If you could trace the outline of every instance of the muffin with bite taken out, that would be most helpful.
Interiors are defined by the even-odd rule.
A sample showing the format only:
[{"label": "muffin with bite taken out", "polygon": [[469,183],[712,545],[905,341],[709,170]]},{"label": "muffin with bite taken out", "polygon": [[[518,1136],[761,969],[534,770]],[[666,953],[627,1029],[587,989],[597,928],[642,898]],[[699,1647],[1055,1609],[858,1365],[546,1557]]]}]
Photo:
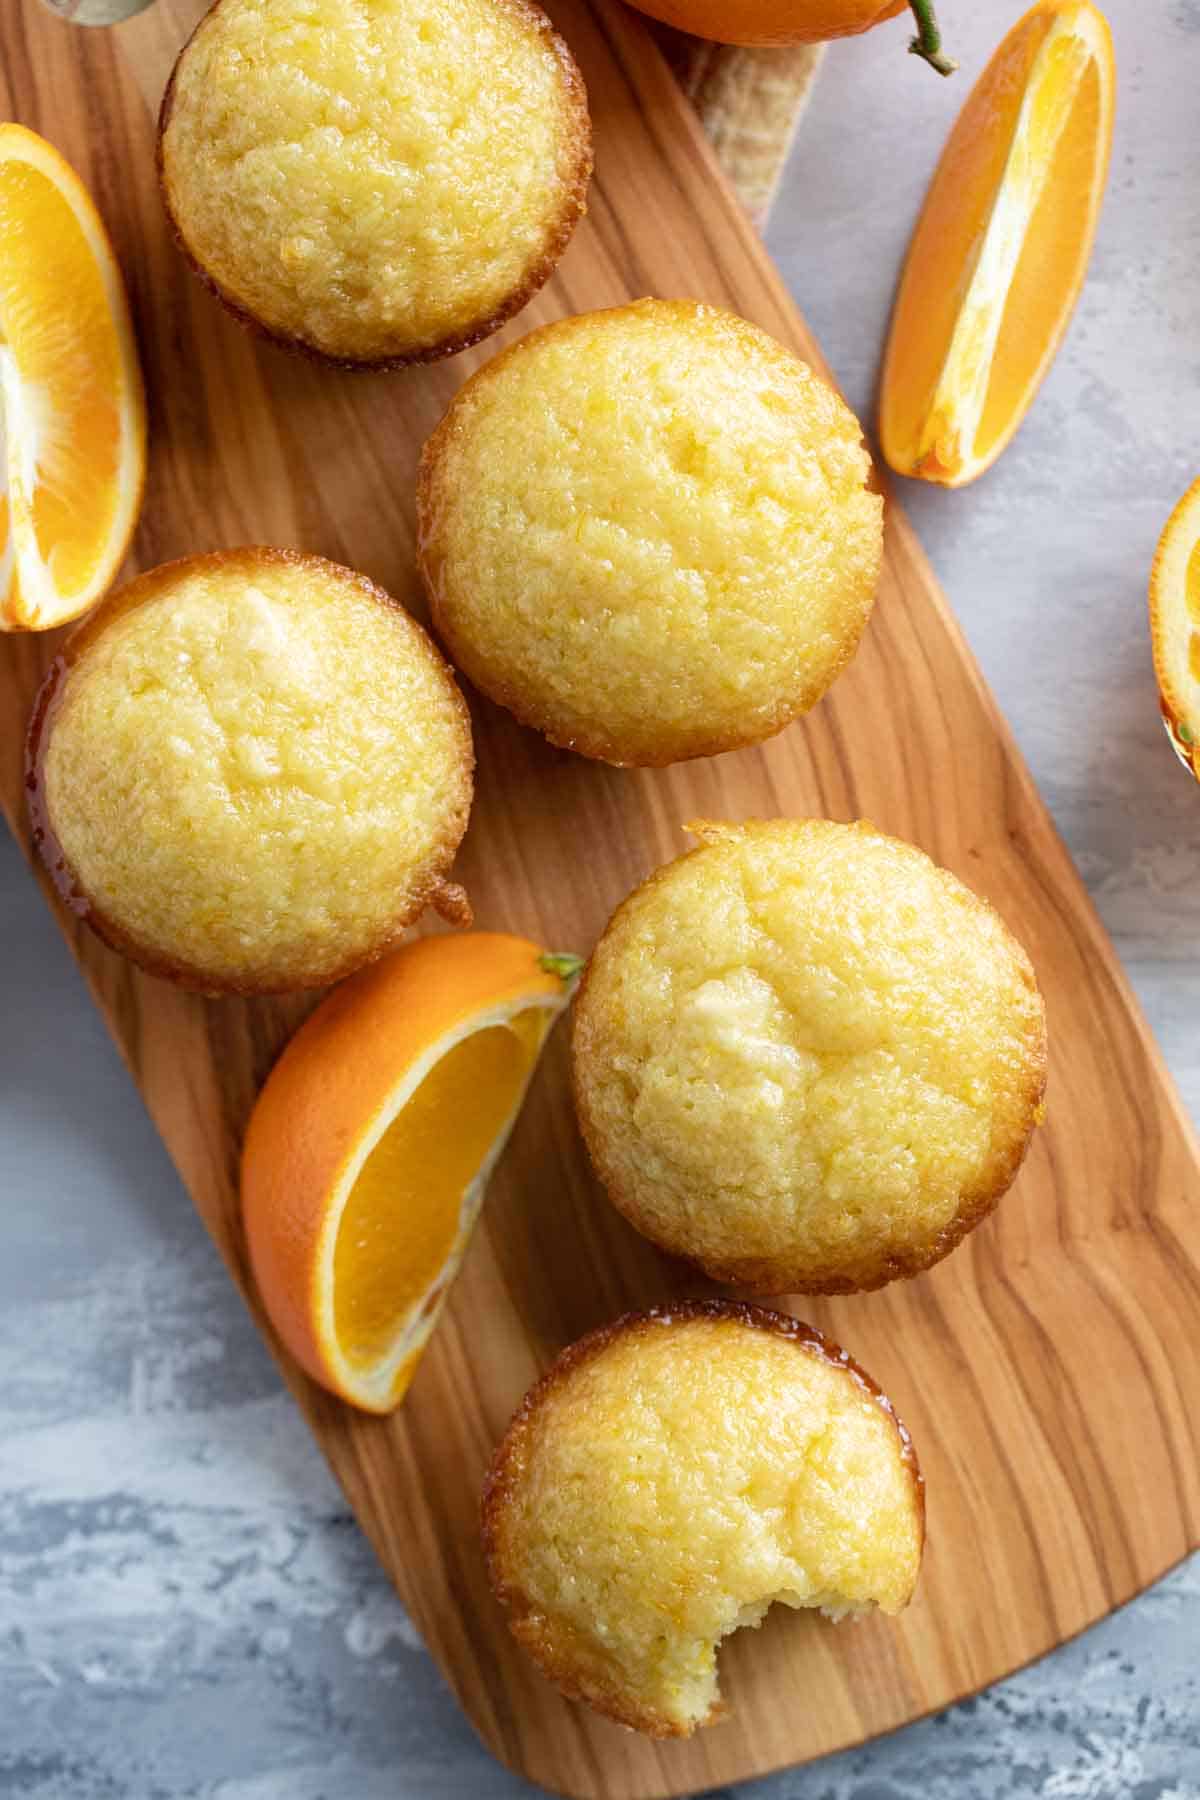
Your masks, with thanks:
[{"label": "muffin with bite taken out", "polygon": [[568,1348],[527,1396],[494,1457],[483,1500],[484,1541],[491,1581],[518,1641],[565,1694],[654,1737],[683,1737],[722,1716],[716,1662],[720,1641],[743,1626],[758,1626],[772,1604],[817,1609],[836,1619],[870,1612],[899,1613],[914,1594],[924,1543],[924,1489],[912,1443],[887,1399],[845,1352],[794,1318],[745,1306],[691,1302],[624,1318]]}]

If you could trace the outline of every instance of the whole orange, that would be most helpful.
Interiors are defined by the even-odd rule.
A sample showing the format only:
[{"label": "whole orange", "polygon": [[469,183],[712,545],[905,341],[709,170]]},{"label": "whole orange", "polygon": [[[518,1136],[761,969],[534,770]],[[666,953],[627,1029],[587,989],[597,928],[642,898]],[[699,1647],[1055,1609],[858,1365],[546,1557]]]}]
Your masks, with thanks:
[{"label": "whole orange", "polygon": [[633,0],[639,9],[667,24],[698,36],[729,44],[757,46],[780,46],[819,41],[861,33],[907,9],[908,0]]}]

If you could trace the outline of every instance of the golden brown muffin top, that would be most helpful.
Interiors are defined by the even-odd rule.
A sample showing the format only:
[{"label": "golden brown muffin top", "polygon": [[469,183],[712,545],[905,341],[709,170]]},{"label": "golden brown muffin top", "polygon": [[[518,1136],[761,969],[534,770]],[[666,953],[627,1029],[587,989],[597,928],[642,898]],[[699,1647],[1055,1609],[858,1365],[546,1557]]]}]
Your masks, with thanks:
[{"label": "golden brown muffin top", "polygon": [[857,421],[825,381],[766,333],[729,312],[694,302],[649,300],[548,325],[521,340],[468,381],[424,451],[419,492],[419,550],[438,632],[474,683],[554,742],[611,762],[656,765],[760,741],[813,705],[852,656],[869,614],[881,563],[882,501],[866,489],[869,464]]},{"label": "golden brown muffin top", "polygon": [[529,0],[218,0],[181,55],[163,103],[159,162],[168,211],[190,260],[231,306],[279,340],[338,360],[378,364],[447,354],[483,337],[518,310],[547,277],[584,209],[591,154],[585,91],[568,48]]},{"label": "golden brown muffin top", "polygon": [[158,971],[212,990],[272,991],[323,984],[382,951],[438,892],[467,823],[474,762],[467,711],[444,661],[415,620],[370,581],[316,556],[250,549],[191,558],[150,572],[109,598],[72,638],[50,677],[33,727],[36,797],[50,855],[74,905],[120,948]]},{"label": "golden brown muffin top", "polygon": [[1041,1107],[1046,1063],[1044,1008],[1028,958],[991,908],[917,849],[871,828],[817,819],[693,825],[702,846],[656,873],[619,907],[594,952],[574,1014],[574,1067],[580,1119],[597,1170],[619,1209],[658,1244],[700,1262],[713,1276],[770,1293],[871,1288],[934,1263],[988,1210],[1015,1175]]}]

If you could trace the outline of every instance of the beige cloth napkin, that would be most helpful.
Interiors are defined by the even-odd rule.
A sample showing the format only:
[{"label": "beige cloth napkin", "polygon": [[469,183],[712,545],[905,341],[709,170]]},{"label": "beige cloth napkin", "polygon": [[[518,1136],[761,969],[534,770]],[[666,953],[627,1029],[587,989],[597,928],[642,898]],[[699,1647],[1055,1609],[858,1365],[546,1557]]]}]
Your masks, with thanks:
[{"label": "beige cloth napkin", "polygon": [[663,29],[659,39],[684,89],[695,106],[721,162],[750,214],[761,224],[765,219],[785,160],[825,48],[821,45],[782,49],[738,49],[708,43]]}]

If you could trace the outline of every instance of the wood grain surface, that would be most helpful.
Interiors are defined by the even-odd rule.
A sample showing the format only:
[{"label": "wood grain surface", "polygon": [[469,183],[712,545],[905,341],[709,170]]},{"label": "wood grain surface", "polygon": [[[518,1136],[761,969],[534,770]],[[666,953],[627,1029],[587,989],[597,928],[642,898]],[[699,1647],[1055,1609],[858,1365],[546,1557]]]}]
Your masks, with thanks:
[{"label": "wood grain surface", "polygon": [[[476,1530],[477,1492],[490,1451],[526,1386],[564,1343],[626,1308],[705,1288],[633,1235],[595,1189],[571,1116],[561,1033],[536,1082],[443,1324],[401,1413],[388,1422],[357,1416],[280,1363],[366,1531],[480,1735],[499,1757],[552,1790],[615,1799],[700,1791],[844,1746],[943,1706],[1048,1649],[1132,1595],[1200,1542],[1200,1332],[1200,1178],[1190,1130],[1110,946],[898,508],[892,504],[880,604],[856,662],[815,714],[764,749],[657,772],[617,772],[553,751],[485,703],[474,704],[481,779],[460,870],[482,922],[585,951],[629,885],[682,847],[681,820],[785,812],[868,818],[917,842],[992,899],[1029,946],[1047,994],[1052,1042],[1048,1122],[1001,1211],[932,1274],[881,1292],[797,1309],[845,1343],[889,1391],[914,1434],[928,1479],[930,1543],[918,1599],[901,1620],[835,1628],[813,1616],[781,1613],[726,1648],[722,1676],[733,1719],[686,1744],[653,1746],[561,1701],[517,1652],[486,1589]],[[301,546],[358,566],[419,609],[413,566],[412,485],[418,447],[459,383],[497,344],[434,369],[378,378],[323,371],[259,346],[226,318],[184,268],[170,243],[152,179],[153,114],[169,66],[201,0],[166,0],[112,34],[70,31],[29,0],[0,8],[0,108],[51,136],[91,181],[130,280],[151,399],[152,464],[135,563],[251,540]],[[820,359],[639,19],[611,0],[558,0],[551,8],[578,55],[590,89],[599,152],[590,214],[550,288],[499,341],[553,316],[650,292],[723,301]],[[306,1003],[205,1002],[140,975],[59,914],[89,982],[201,1214],[253,1309],[235,1203],[239,1139],[257,1087]],[[21,730],[53,639],[0,642],[0,787],[7,815],[24,843]]]}]

